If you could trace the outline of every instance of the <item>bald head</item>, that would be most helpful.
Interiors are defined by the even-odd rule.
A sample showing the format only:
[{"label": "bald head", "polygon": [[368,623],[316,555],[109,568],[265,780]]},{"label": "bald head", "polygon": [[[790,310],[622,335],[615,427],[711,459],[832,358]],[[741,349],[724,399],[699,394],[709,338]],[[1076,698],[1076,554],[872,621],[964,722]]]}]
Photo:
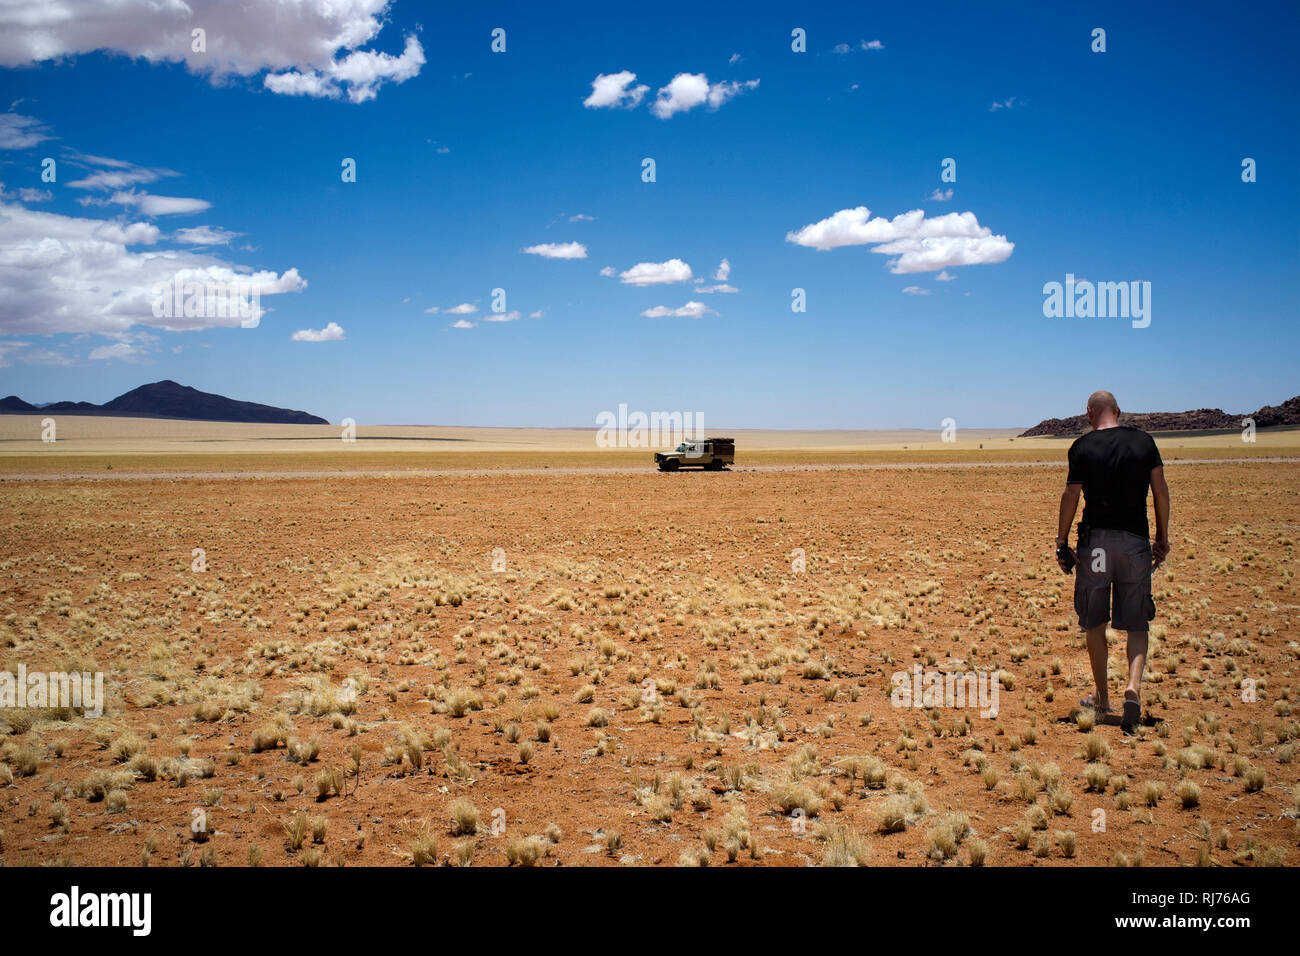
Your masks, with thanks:
[{"label": "bald head", "polygon": [[1119,407],[1112,393],[1105,390],[1097,390],[1089,396],[1086,409],[1088,421],[1093,428],[1103,427],[1107,425],[1118,423]]},{"label": "bald head", "polygon": [[1115,399],[1111,392],[1104,390],[1097,390],[1089,398],[1087,404],[1088,411],[1109,411],[1114,414],[1118,414],[1119,408]]}]

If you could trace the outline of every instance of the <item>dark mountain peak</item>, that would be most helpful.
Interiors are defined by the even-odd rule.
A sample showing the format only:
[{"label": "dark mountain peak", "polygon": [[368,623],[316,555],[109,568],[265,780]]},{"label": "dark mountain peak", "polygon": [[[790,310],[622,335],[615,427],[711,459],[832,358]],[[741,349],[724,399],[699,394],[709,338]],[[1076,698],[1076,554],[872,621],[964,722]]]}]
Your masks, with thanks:
[{"label": "dark mountain peak", "polygon": [[327,420],[305,412],[232,399],[186,386],[171,380],[164,380],[137,387],[100,406],[85,402],[56,402],[39,409],[15,396],[0,400],[0,411],[13,412],[51,411],[75,414],[92,414],[253,423],[304,424],[328,424]]}]

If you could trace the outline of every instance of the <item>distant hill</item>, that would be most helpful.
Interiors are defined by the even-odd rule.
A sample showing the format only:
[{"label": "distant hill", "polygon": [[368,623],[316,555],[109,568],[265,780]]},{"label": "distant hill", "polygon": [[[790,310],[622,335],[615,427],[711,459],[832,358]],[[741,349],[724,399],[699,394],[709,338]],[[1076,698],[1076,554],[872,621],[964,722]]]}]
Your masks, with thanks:
[{"label": "distant hill", "polygon": [[[1241,429],[1243,418],[1253,418],[1257,428],[1300,425],[1300,395],[1290,399],[1278,406],[1266,406],[1253,413],[1230,414],[1218,409],[1201,409],[1179,412],[1121,413],[1119,422],[1135,426],[1149,432],[1194,430]],[[1089,428],[1086,416],[1078,415],[1073,417],[1047,419],[1024,432],[1018,437],[1052,436],[1063,437],[1079,435]]]},{"label": "distant hill", "polygon": [[0,400],[0,412],[17,413],[46,413],[112,415],[127,417],[151,417],[203,421],[290,424],[330,424],[327,420],[304,412],[233,399],[184,386],[169,379],[141,386],[99,406],[88,402],[61,401],[38,407],[12,395]]}]

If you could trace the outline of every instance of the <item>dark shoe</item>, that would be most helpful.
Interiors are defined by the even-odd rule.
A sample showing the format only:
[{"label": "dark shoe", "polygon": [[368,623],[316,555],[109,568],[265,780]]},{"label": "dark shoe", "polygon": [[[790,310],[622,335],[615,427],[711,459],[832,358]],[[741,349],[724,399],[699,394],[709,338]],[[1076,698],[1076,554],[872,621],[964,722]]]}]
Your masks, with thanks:
[{"label": "dark shoe", "polygon": [[1130,734],[1134,733],[1141,721],[1141,707],[1139,701],[1126,699],[1123,706],[1123,712],[1121,720],[1121,728],[1125,733]]}]

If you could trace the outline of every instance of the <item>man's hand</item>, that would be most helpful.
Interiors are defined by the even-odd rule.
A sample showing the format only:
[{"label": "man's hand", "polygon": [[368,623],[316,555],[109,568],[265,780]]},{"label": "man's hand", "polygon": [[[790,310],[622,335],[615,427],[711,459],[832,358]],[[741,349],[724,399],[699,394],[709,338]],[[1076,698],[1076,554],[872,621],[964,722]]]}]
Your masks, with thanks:
[{"label": "man's hand", "polygon": [[1063,573],[1067,574],[1071,573],[1076,563],[1076,555],[1070,548],[1067,541],[1058,538],[1057,543],[1056,556],[1058,564]]},{"label": "man's hand", "polygon": [[1171,548],[1167,538],[1158,537],[1153,543],[1152,547],[1153,563],[1153,570],[1161,565],[1167,557],[1171,550]]}]

